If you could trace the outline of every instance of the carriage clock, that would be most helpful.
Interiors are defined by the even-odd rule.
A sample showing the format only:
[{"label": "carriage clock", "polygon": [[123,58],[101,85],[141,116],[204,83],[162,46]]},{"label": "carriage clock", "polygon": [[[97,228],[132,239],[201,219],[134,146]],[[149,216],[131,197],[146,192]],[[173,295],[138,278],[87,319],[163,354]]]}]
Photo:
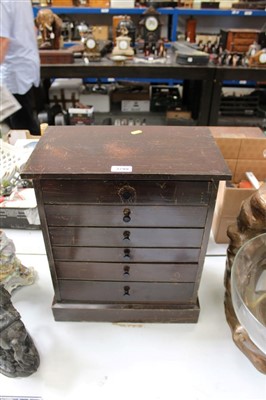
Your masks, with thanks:
[{"label": "carriage clock", "polygon": [[112,55],[115,56],[119,56],[132,57],[134,54],[134,50],[131,46],[131,39],[128,35],[128,29],[124,26],[122,26],[120,30],[121,34],[121,35],[116,38],[116,45],[113,50]]},{"label": "carriage clock", "polygon": [[262,66],[266,66],[266,49],[262,49],[262,50],[257,51],[254,55],[249,58],[249,64],[250,66],[255,65]]},{"label": "carriage clock", "polygon": [[93,27],[89,27],[87,35],[86,35],[83,40],[84,46],[85,47],[83,56],[89,60],[90,61],[98,61],[101,59],[101,55],[100,53],[98,44],[96,39],[93,33],[94,28]]}]

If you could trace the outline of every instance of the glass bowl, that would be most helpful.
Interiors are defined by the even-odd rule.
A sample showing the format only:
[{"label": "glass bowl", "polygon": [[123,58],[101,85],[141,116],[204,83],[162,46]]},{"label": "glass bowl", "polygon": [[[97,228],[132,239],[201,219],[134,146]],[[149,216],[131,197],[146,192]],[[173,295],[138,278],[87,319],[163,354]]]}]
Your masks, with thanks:
[{"label": "glass bowl", "polygon": [[251,239],[242,246],[237,253],[232,266],[231,275],[231,293],[234,310],[239,321],[248,333],[250,338],[257,347],[266,355],[266,232]]}]

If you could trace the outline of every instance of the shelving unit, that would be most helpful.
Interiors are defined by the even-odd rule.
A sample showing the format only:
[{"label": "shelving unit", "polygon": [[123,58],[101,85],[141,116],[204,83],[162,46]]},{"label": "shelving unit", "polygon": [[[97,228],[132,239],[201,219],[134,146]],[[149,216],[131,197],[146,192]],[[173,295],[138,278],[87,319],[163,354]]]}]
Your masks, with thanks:
[{"label": "shelving unit", "polygon": [[174,81],[178,79],[200,81],[202,82],[202,87],[200,97],[199,115],[196,124],[199,125],[219,125],[219,113],[221,97],[221,92],[224,81],[236,82],[240,80],[243,84],[265,80],[265,69],[261,68],[237,68],[206,66],[202,67],[196,66],[181,66],[176,64],[164,65],[143,65],[141,66],[132,64],[117,66],[107,61],[103,61],[99,64],[91,63],[89,66],[81,63],[63,65],[42,65],[41,72],[42,79],[65,78],[85,78],[92,75],[96,78],[104,78],[107,76],[114,78],[131,78],[146,79],[157,80],[159,76],[162,81],[169,79]]},{"label": "shelving unit", "polygon": [[156,64],[151,65],[147,64],[141,65],[130,63],[123,65],[116,65],[108,60],[103,60],[99,63],[91,63],[87,65],[81,62],[73,64],[42,65],[41,70],[42,79],[65,78],[85,78],[89,76],[96,78],[134,78],[143,79],[141,78],[152,79],[187,80],[200,82],[201,88],[199,95],[199,102],[200,104],[198,112],[197,125],[208,125],[209,111],[211,106],[212,90],[212,83],[214,78],[215,68],[212,66],[203,67],[195,66],[179,66],[174,63],[160,65]]},{"label": "shelving unit", "polygon": [[250,82],[264,82],[264,88],[266,85],[266,79],[265,81],[266,72],[265,68],[248,68],[216,67],[213,86],[212,99],[211,103],[212,105],[210,112],[209,121],[209,125],[219,125],[219,113],[221,97],[221,92],[224,82],[242,82],[243,86],[252,84]]},{"label": "shelving unit", "polygon": [[[103,59],[100,63],[86,65],[80,62],[67,65],[43,65],[41,71],[43,79],[64,78],[73,78],[77,77],[92,82],[99,78],[106,82],[126,79],[144,81],[157,84],[164,83],[169,85],[182,84],[186,81],[197,82],[201,85],[200,94],[194,93],[200,98],[196,125],[219,125],[219,111],[222,87],[227,85],[247,87],[252,86],[256,87],[256,82],[265,81],[265,69],[261,68],[227,67],[218,67],[211,65],[201,67],[193,65],[182,66],[177,64],[173,60],[167,64],[155,64],[149,65],[129,63],[125,65],[116,65]],[[199,19],[211,19],[218,18],[220,23],[214,27],[218,29],[229,19],[236,21],[244,21],[246,25],[252,22],[258,29],[266,20],[266,11],[262,10],[216,9],[165,8],[158,8],[158,12],[163,16],[167,16],[169,25],[169,42],[176,41],[177,33],[188,16],[193,16]],[[59,15],[87,16],[107,16],[122,15],[141,16],[148,8],[101,8],[79,7],[50,7],[53,12]],[[33,6],[35,16],[41,7]]]},{"label": "shelving unit", "polygon": [[[266,11],[260,10],[244,10],[232,9],[228,10],[218,9],[201,9],[179,8],[158,8],[157,10],[162,16],[164,15],[168,16],[170,20],[169,41],[175,41],[177,36],[177,32],[179,28],[179,21],[180,17],[194,16],[197,17],[232,17],[234,18],[245,17],[245,23],[247,18],[261,18],[262,24],[266,19]],[[74,15],[112,15],[141,15],[148,9],[144,7],[140,8],[101,8],[79,7],[50,7],[53,12],[57,14]],[[41,7],[37,6],[33,6],[34,15],[36,16],[38,11]]]}]

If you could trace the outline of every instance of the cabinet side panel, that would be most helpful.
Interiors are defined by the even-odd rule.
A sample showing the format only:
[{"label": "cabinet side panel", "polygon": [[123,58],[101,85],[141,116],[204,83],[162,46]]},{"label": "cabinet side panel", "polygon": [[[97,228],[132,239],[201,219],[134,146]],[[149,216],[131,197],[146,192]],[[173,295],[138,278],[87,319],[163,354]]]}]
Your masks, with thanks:
[{"label": "cabinet side panel", "polygon": [[41,228],[44,240],[50,271],[56,299],[57,301],[61,301],[60,293],[58,288],[58,284],[53,254],[47,222],[47,219],[43,202],[43,194],[41,182],[40,180],[34,180],[33,182],[37,203],[39,215],[41,223]]},{"label": "cabinet side panel", "polygon": [[201,279],[202,271],[205,258],[210,235],[211,228],[214,210],[217,194],[219,182],[217,181],[212,181],[214,182],[210,183],[211,189],[211,196],[206,221],[202,244],[199,259],[199,265],[197,277],[195,282],[194,293],[194,299],[196,299],[198,292]]}]

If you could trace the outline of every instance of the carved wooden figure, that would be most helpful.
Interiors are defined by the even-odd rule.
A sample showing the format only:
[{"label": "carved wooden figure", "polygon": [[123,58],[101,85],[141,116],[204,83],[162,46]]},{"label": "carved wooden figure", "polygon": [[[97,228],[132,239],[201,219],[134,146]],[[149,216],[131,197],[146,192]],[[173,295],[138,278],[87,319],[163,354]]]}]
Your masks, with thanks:
[{"label": "carved wooden figure", "polygon": [[231,271],[235,256],[242,245],[252,238],[266,232],[266,184],[263,184],[254,194],[242,203],[241,209],[236,222],[228,227],[227,234],[230,239],[230,242],[227,251],[227,258],[225,276],[225,312],[227,321],[231,329],[234,342],[239,348],[250,360],[259,371],[266,374],[266,356],[253,342],[250,338],[247,331],[243,327],[238,320],[233,307],[231,295]]},{"label": "carved wooden figure", "polygon": [[36,27],[38,28],[41,34],[42,40],[41,39],[40,49],[51,49],[56,50],[60,49],[61,45],[61,39],[62,21],[60,17],[55,14],[49,9],[42,9],[38,11],[38,13],[35,22]]}]

